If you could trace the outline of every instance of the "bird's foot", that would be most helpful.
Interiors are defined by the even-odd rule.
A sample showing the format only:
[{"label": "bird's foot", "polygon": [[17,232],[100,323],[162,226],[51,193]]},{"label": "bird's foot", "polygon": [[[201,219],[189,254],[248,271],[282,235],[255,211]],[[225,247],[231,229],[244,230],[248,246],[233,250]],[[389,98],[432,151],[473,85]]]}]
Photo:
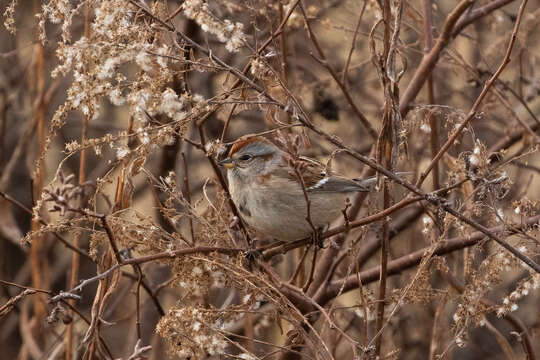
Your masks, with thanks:
[{"label": "bird's foot", "polygon": [[252,269],[256,259],[261,259],[262,257],[262,253],[259,249],[255,248],[249,248],[243,252],[243,254],[248,263],[248,269]]},{"label": "bird's foot", "polygon": [[317,245],[319,249],[325,248],[324,247],[324,240],[323,235],[324,231],[324,227],[320,226],[312,234],[312,243],[313,245]]}]

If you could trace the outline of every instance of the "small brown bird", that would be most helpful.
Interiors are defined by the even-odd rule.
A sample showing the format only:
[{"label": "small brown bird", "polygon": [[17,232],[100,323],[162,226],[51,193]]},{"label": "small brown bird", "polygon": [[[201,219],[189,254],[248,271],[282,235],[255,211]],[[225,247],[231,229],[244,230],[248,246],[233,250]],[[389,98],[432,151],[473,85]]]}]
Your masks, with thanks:
[{"label": "small brown bird", "polygon": [[[228,169],[229,188],[232,199],[245,222],[254,229],[280,240],[291,241],[310,236],[314,230],[307,220],[307,204],[300,180],[290,163],[291,155],[281,150],[269,140],[259,136],[244,136],[233,144],[226,158],[219,163]],[[321,229],[340,216],[346,205],[346,199],[357,192],[371,191],[375,182],[374,178],[363,180],[355,180],[327,173],[324,166],[315,160],[301,158],[297,161],[306,162],[297,167],[303,180],[310,203],[310,217],[313,224],[317,229]]]}]

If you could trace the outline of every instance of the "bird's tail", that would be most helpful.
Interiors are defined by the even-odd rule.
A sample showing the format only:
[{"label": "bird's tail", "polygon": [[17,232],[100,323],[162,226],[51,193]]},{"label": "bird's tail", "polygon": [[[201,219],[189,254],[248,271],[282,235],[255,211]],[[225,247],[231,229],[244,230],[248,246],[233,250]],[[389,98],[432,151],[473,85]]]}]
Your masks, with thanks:
[{"label": "bird's tail", "polygon": [[[377,176],[373,176],[365,179],[353,179],[359,185],[363,188],[362,191],[374,191],[377,183]],[[410,175],[412,175],[412,172],[397,172],[394,174],[400,177],[404,177]]]}]

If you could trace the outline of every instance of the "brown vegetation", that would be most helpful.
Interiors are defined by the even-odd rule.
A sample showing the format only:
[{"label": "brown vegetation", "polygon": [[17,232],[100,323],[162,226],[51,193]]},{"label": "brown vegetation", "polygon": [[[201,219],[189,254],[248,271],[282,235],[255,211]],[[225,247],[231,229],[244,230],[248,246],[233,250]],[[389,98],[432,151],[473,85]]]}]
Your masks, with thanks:
[{"label": "brown vegetation", "polygon": [[[540,141],[540,13],[537,0],[423,1],[192,0],[8,1],[1,1],[6,30],[0,34],[0,357],[8,359],[396,359],[538,359],[540,326],[539,292],[540,164],[538,153]],[[343,218],[323,232],[321,249],[310,238],[284,243],[247,229],[230,198],[224,173],[217,164],[235,139],[247,133],[266,134],[328,164],[349,177],[379,176],[376,192],[359,194],[343,208]]]}]

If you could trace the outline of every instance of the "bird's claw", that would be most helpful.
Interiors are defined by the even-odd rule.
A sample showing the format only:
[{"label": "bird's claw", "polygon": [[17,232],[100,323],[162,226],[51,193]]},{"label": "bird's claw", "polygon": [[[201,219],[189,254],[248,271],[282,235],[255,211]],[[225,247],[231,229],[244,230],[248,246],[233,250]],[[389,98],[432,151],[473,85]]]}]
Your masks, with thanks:
[{"label": "bird's claw", "polygon": [[313,245],[317,245],[319,249],[320,249],[324,248],[324,244],[323,239],[324,241],[323,234],[324,230],[323,227],[318,227],[317,230],[312,233],[312,243]]}]

